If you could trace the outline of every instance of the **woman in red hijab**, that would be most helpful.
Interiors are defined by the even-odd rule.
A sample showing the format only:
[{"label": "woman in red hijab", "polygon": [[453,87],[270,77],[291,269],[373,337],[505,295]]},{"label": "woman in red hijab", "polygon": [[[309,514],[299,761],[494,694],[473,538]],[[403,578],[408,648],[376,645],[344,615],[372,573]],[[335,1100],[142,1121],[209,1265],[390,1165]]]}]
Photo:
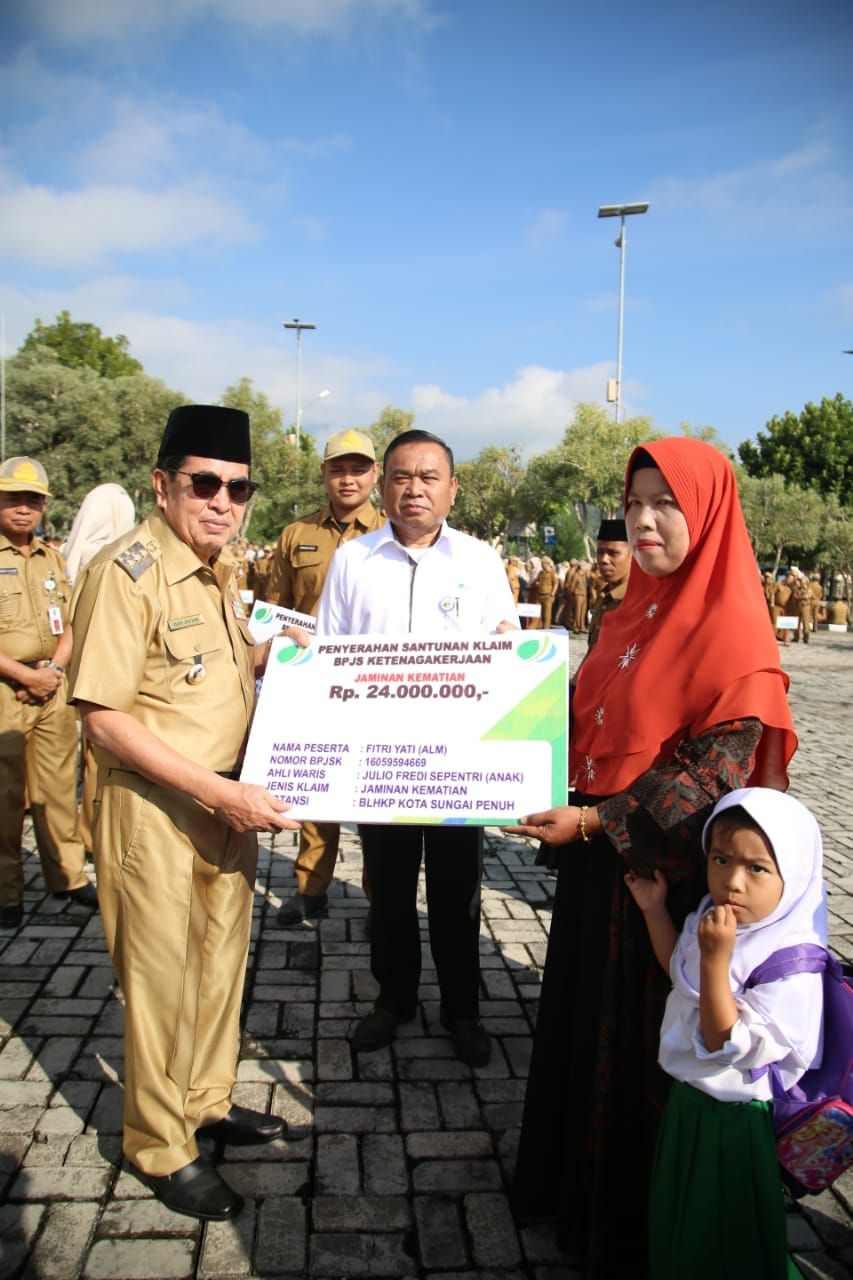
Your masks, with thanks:
[{"label": "woman in red hijab", "polygon": [[625,479],[626,530],[636,564],[621,608],[606,616],[597,644],[583,664],[574,699],[570,754],[571,806],[528,816],[517,830],[550,844],[549,861],[559,871],[513,1191],[514,1208],[522,1220],[557,1217],[560,1246],[586,1266],[585,1276],[624,1280],[645,1275],[648,1181],[668,1080],[657,1064],[658,1034],[669,983],[652,955],[644,923],[622,879],[629,869],[649,878],[658,867],[669,881],[668,907],[678,928],[706,891],[700,836],[705,819],[720,796],[746,784],[787,788],[786,766],[797,746],[782,671],[730,464],[718,450],[694,439],[672,438],[648,443],[631,454]]}]

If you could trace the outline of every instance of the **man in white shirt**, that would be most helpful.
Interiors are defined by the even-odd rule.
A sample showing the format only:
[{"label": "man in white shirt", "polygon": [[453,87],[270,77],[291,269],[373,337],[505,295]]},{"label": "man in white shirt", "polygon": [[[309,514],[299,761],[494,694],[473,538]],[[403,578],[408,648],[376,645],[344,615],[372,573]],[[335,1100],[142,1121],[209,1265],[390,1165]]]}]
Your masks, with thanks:
[{"label": "man in white shirt", "polygon": [[[512,594],[499,556],[491,547],[448,527],[446,519],[458,491],[452,452],[442,439],[415,429],[396,437],[385,452],[381,490],[389,521],[385,527],[339,547],[333,558],[317,613],[317,635],[389,634],[504,631],[519,626]],[[371,969],[380,987],[375,1009],[359,1022],[352,1039],[357,1052],[370,1052],[391,1043],[396,1025],[416,1016],[421,957],[416,898],[421,857],[425,854],[430,942],[441,995],[441,1023],[450,1033],[458,1057],[473,1066],[485,1066],[491,1054],[491,1040],[478,1021],[480,885],[482,865],[482,830],[460,826],[361,825],[360,830],[366,869],[372,892]]]}]

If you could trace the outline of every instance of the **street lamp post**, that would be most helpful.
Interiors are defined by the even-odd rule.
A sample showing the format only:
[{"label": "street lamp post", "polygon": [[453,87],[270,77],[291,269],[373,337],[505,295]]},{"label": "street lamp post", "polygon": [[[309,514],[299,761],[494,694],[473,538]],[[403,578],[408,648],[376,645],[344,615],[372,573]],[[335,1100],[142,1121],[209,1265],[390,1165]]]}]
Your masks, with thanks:
[{"label": "street lamp post", "polygon": [[300,443],[301,418],[302,414],[301,393],[301,339],[303,330],[316,330],[316,324],[309,322],[304,322],[295,317],[291,322],[283,322],[283,327],[296,331],[297,375],[296,404],[295,441],[298,450]]},{"label": "street lamp post", "polygon": [[620,250],[619,293],[618,318],[615,416],[616,423],[621,422],[622,412],[622,362],[623,340],[626,228],[625,220],[627,216],[645,213],[649,207],[649,202],[599,206],[598,217],[620,217],[620,233],[615,244]]}]

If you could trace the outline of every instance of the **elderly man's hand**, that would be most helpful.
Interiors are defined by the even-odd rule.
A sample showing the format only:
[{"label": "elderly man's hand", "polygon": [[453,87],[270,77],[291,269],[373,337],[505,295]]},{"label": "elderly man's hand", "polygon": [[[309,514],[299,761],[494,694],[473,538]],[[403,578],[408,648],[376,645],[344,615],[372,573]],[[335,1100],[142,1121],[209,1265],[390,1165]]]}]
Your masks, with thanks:
[{"label": "elderly man's hand", "polygon": [[227,799],[214,810],[230,827],[239,832],[256,831],[273,832],[283,830],[298,830],[300,822],[285,817],[289,807],[258,785],[233,781],[228,781]]}]

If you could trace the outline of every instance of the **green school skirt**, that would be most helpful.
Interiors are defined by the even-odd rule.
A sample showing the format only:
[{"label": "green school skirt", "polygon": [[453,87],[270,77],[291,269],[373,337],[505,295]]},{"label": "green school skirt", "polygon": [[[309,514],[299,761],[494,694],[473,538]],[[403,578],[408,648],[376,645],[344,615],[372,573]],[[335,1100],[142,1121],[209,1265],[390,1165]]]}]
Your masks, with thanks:
[{"label": "green school skirt", "polygon": [[650,1280],[801,1280],[801,1275],[787,1254],[785,1207],[776,1155],[769,1102],[722,1102],[684,1083],[673,1082],[663,1119],[653,1167],[650,1212]]}]

